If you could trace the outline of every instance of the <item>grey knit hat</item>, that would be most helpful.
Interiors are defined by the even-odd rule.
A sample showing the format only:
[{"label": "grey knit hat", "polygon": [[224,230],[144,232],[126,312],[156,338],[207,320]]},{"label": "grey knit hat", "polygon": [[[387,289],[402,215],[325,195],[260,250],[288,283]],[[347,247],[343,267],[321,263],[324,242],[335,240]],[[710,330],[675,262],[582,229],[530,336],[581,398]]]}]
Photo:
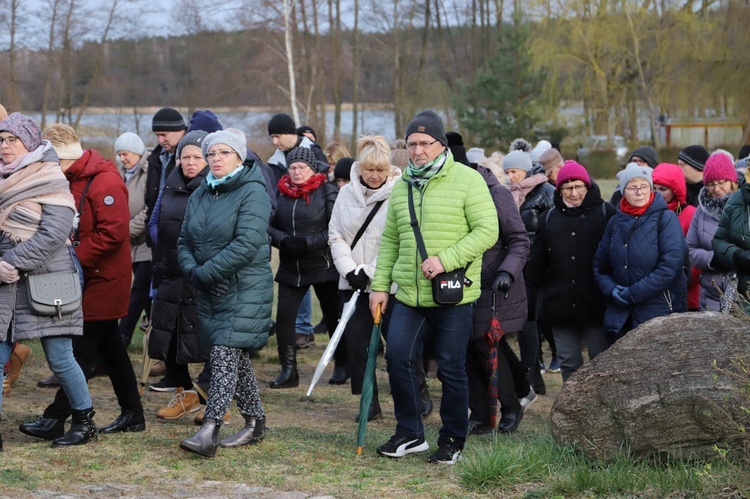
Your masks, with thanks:
[{"label": "grey knit hat", "polygon": [[439,115],[432,110],[429,109],[418,112],[407,126],[405,137],[408,140],[409,135],[416,133],[424,133],[433,137],[439,141],[445,146],[447,146],[448,140],[446,136],[443,122]]},{"label": "grey knit hat", "polygon": [[515,150],[508,153],[503,160],[503,168],[506,172],[509,169],[516,169],[528,172],[532,167],[532,162],[530,154],[520,150]]},{"label": "grey knit hat", "polygon": [[302,162],[310,166],[314,172],[318,173],[318,162],[312,150],[306,147],[296,147],[289,152],[286,157],[287,165],[297,162]]},{"label": "grey knit hat", "polygon": [[36,150],[42,144],[42,133],[39,127],[27,116],[17,112],[14,112],[6,118],[0,123],[0,131],[10,132],[21,141],[29,152]]},{"label": "grey knit hat", "polygon": [[646,180],[653,190],[653,182],[652,177],[653,169],[647,166],[641,166],[634,162],[626,164],[628,165],[616,175],[619,180],[619,190],[623,195],[625,192],[625,188],[630,181],[637,178],[642,178]]},{"label": "grey knit hat", "polygon": [[242,140],[240,136],[234,133],[223,130],[209,134],[203,139],[202,148],[203,155],[206,156],[210,148],[217,144],[224,144],[230,147],[238,154],[244,164],[247,157],[247,146]]},{"label": "grey knit hat", "polygon": [[181,152],[184,147],[188,145],[193,145],[197,147],[202,150],[202,144],[204,140],[208,135],[208,133],[202,130],[195,130],[185,134],[179,143],[176,152],[176,157],[179,158],[181,157]]},{"label": "grey knit hat", "polygon": [[126,132],[119,136],[115,143],[114,148],[114,152],[123,151],[131,152],[141,156],[145,153],[145,147],[143,142],[137,134],[130,132]]}]

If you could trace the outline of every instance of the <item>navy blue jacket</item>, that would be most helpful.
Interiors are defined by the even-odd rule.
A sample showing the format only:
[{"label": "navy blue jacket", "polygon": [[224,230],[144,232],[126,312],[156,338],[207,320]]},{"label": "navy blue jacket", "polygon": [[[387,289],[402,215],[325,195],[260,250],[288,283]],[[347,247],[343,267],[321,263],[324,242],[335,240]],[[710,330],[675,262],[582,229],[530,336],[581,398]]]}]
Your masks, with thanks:
[{"label": "navy blue jacket", "polygon": [[[605,330],[619,333],[631,318],[629,330],[655,317],[687,311],[687,284],[683,266],[687,249],[684,235],[676,214],[668,209],[663,197],[657,192],[653,201],[642,216],[632,216],[624,213],[618,208],[617,214],[609,220],[594,258],[594,275],[599,289],[609,300],[604,320]],[[613,302],[611,295],[616,285],[623,285],[627,290],[623,295],[630,305],[626,307]]]}]

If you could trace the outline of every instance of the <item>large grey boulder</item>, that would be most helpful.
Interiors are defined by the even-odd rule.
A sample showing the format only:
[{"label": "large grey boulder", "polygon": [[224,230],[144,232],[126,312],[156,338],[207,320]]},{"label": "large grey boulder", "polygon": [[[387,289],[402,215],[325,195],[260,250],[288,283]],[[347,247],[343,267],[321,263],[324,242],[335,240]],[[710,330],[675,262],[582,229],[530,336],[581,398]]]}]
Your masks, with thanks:
[{"label": "large grey boulder", "polygon": [[713,444],[737,447],[750,445],[750,435],[742,431],[743,424],[750,428],[750,417],[743,407],[750,408],[750,374],[738,375],[735,367],[736,359],[744,357],[750,367],[750,322],[730,316],[707,312],[676,314],[651,320],[632,331],[569,378],[555,399],[551,412],[551,431],[556,441],[573,444],[591,457],[605,460],[628,448],[636,455],[666,455],[704,457],[714,454]]}]

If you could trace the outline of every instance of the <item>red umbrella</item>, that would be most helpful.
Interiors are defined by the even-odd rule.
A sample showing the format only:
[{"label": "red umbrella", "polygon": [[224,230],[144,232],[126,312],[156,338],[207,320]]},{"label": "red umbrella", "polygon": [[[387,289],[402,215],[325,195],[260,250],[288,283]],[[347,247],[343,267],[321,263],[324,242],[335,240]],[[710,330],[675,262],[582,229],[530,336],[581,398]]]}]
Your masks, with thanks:
[{"label": "red umbrella", "polygon": [[492,315],[488,324],[488,328],[483,334],[489,346],[488,371],[490,375],[490,380],[488,388],[488,393],[490,405],[490,426],[495,429],[497,422],[498,384],[498,353],[499,343],[504,333],[503,333],[496,310],[496,292],[492,293]]}]

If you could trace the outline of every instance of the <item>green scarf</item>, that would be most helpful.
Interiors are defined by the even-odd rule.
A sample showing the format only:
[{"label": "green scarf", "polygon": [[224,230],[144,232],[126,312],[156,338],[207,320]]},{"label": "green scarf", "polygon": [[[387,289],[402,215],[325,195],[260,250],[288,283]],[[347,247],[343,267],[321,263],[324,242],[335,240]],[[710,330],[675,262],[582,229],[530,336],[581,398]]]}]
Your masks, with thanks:
[{"label": "green scarf", "polygon": [[434,175],[438,173],[447,160],[449,149],[446,148],[440,155],[430,162],[418,167],[410,160],[407,166],[406,171],[411,183],[418,189],[422,190],[427,183]]}]

